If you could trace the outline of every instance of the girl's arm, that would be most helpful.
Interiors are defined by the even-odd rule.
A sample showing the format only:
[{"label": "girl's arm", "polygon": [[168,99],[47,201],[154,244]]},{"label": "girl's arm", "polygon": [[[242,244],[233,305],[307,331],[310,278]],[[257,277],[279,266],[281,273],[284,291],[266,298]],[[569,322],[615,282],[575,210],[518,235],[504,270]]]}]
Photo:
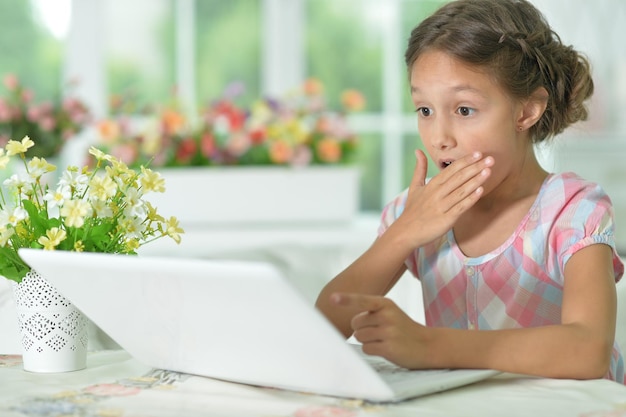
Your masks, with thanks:
[{"label": "girl's arm", "polygon": [[404,262],[410,255],[412,251],[448,231],[461,214],[471,207],[479,199],[482,192],[482,185],[490,175],[490,168],[494,162],[492,157],[484,157],[478,152],[459,159],[426,184],[427,160],[423,151],[416,151],[417,163],[403,212],[361,257],[331,281],[321,292],[315,306],[347,337],[352,334],[351,321],[358,309],[351,306],[338,307],[331,299],[330,295],[336,292],[346,292],[369,295],[385,295],[399,279],[406,269]]},{"label": "girl's arm", "polygon": [[603,377],[609,368],[616,325],[616,296],[611,247],[601,244],[595,244],[575,252],[566,265],[561,324],[521,329],[480,331],[424,327],[414,322],[389,300],[381,297],[367,297],[351,294],[333,294],[332,299],[338,305],[345,305],[359,311],[352,319],[356,339],[362,342],[366,353],[382,356],[402,366],[410,368],[488,368],[509,372],[561,378],[590,379]]},{"label": "girl's arm", "polygon": [[346,338],[352,335],[351,319],[360,312],[358,307],[348,306],[341,308],[332,302],[331,294],[339,292],[346,292],[371,295],[383,296],[393,287],[405,271],[404,260],[410,255],[401,244],[392,241],[391,234],[386,233],[375,241],[373,245],[351,265],[326,285],[320,293],[316,302],[316,306],[334,325]]}]

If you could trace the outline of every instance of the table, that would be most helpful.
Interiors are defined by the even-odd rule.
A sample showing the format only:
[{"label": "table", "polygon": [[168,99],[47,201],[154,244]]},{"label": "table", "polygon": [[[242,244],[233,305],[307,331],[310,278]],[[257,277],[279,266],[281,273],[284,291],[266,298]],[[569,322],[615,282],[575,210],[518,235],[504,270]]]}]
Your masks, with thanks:
[{"label": "table", "polygon": [[395,404],[374,404],[361,401],[320,396],[238,384],[179,373],[153,369],[140,363],[121,349],[89,352],[87,369],[75,372],[58,374],[36,374],[22,371],[21,356],[0,354],[0,417],[29,417],[33,416],[60,417],[162,417],[231,416],[276,417],[443,416],[486,417],[490,416],[611,417],[626,416],[626,386],[607,380],[580,381],[547,379],[505,374],[472,385]]}]

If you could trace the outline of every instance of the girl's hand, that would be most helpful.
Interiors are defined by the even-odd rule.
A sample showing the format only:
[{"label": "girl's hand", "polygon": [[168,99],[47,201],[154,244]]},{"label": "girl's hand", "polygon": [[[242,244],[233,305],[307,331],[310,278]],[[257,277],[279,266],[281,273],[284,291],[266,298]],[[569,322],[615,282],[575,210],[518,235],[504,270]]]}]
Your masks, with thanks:
[{"label": "girl's hand", "polygon": [[427,359],[428,357],[427,328],[414,321],[391,300],[381,296],[374,296],[350,293],[333,293],[330,299],[337,305],[352,309],[357,308],[360,312],[352,318],[351,325],[354,332],[353,336],[362,344],[362,349],[366,354],[380,356],[402,367],[416,369],[428,367]]},{"label": "girl's hand", "polygon": [[484,157],[479,151],[456,161],[435,176],[426,185],[427,160],[425,154],[420,150],[416,150],[416,166],[403,213],[395,223],[399,225],[400,230],[410,230],[413,241],[412,247],[419,247],[441,236],[451,229],[460,216],[475,204],[484,192],[483,185],[491,173],[490,167],[495,163],[492,157]]}]

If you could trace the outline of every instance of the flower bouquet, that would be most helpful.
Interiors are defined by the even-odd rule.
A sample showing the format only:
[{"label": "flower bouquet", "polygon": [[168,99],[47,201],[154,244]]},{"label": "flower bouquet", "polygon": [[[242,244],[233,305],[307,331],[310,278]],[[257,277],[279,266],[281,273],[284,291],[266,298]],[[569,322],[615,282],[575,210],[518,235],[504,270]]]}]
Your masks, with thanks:
[{"label": "flower bouquet", "polygon": [[26,154],[35,144],[29,137],[24,137],[21,141],[9,140],[5,148],[0,148],[0,169],[5,169],[11,158],[21,158],[26,171],[12,174],[0,188],[0,275],[19,283],[30,269],[18,255],[18,248],[41,248],[45,250],[60,250],[125,254],[134,254],[140,246],[163,237],[170,237],[179,244],[183,232],[176,217],[165,218],[158,214],[156,208],[143,199],[146,194],[165,191],[165,183],[160,174],[144,167],[137,171],[129,168],[126,164],[94,147],[89,150],[97,161],[94,170],[70,166],[61,175],[55,188],[46,182],[46,174],[56,170],[55,166],[36,156],[28,160]]},{"label": "flower bouquet", "polygon": [[0,98],[0,146],[4,146],[10,138],[20,138],[28,135],[36,139],[36,145],[26,152],[26,156],[30,157],[34,156],[47,158],[57,155],[61,150],[65,142],[81,132],[91,120],[90,112],[84,103],[75,97],[66,97],[59,104],[48,101],[36,102],[33,92],[22,85],[17,77],[9,73],[4,79],[4,85],[8,95]]},{"label": "flower bouquet", "polygon": [[99,135],[98,142],[108,152],[132,166],[150,163],[154,168],[163,167],[226,165],[333,165],[349,162],[357,147],[357,136],[349,128],[346,117],[348,113],[361,110],[365,105],[365,98],[357,90],[345,90],[341,96],[342,108],[334,111],[327,108],[322,84],[318,80],[309,79],[298,89],[280,100],[267,98],[257,100],[249,109],[235,105],[233,87],[226,90],[230,92],[200,111],[200,122],[194,124],[187,120],[174,104],[158,110],[154,115],[135,120],[123,115],[116,118],[104,120],[97,124]]}]

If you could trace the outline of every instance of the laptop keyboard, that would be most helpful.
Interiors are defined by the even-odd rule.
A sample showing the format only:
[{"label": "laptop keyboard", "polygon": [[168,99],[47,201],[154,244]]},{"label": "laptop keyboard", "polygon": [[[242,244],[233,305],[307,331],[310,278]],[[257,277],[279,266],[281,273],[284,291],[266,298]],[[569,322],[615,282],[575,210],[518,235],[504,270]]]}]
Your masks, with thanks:
[{"label": "laptop keyboard", "polygon": [[380,374],[387,380],[399,380],[403,379],[408,375],[418,372],[423,375],[438,374],[449,372],[449,369],[439,369],[417,370],[413,370],[401,367],[392,363],[381,357],[369,356],[365,356],[366,361]]},{"label": "laptop keyboard", "polygon": [[425,377],[450,372],[450,369],[427,369],[413,370],[401,367],[379,356],[371,356],[363,353],[357,345],[356,349],[370,366],[388,383],[394,385],[400,384],[404,381],[414,380],[417,373],[421,377]]}]

